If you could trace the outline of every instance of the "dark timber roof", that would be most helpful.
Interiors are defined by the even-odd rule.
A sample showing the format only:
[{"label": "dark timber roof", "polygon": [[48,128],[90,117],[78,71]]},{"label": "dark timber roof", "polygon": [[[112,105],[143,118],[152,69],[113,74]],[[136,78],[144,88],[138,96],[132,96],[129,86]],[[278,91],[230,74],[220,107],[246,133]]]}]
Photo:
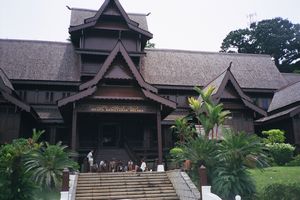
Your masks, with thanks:
[{"label": "dark timber roof", "polygon": [[124,59],[140,87],[141,90],[144,96],[153,101],[159,103],[172,109],[176,109],[176,103],[162,97],[157,94],[157,89],[145,82],[143,78],[135,66],[133,62],[129,56],[122,43],[119,41],[106,59],[101,68],[98,72],[93,79],[84,83],[79,87],[80,91],[76,94],[65,98],[58,101],[58,106],[60,107],[64,106],[69,103],[76,101],[91,95],[95,92],[97,88],[97,84],[103,79],[108,70],[113,65],[111,65],[118,53],[120,53]]},{"label": "dark timber roof", "polygon": [[72,34],[72,33],[81,31],[85,29],[92,28],[98,23],[102,15],[116,16],[117,15],[121,16],[123,20],[125,20],[126,23],[129,29],[134,31],[144,36],[148,39],[151,39],[153,36],[150,32],[146,30],[141,28],[137,22],[130,19],[128,15],[118,0],[105,0],[101,7],[100,8],[95,14],[95,15],[89,18],[84,19],[83,23],[79,25],[69,27],[69,33]]},{"label": "dark timber roof", "polygon": [[147,82],[152,84],[186,86],[205,86],[214,78],[220,74],[228,67],[230,62],[232,62],[232,67],[231,69],[232,73],[242,88],[276,89],[280,88],[287,84],[287,82],[280,73],[271,59],[271,57],[263,55],[218,53],[190,51],[174,50],[153,49],[148,49],[144,58],[142,59],[141,72]]},{"label": "dark timber roof", "polygon": [[269,107],[268,112],[272,112],[273,111],[284,107],[289,105],[300,101],[300,82],[296,82],[296,83],[289,85],[279,90],[275,93],[271,103]]},{"label": "dark timber roof", "polygon": [[[97,10],[93,10],[76,8],[72,8],[71,13],[70,27],[71,26],[75,26],[80,25],[84,23],[84,19],[90,18],[94,16],[97,12]],[[138,23],[138,27],[144,30],[148,31],[148,27],[147,23],[146,16],[145,14],[131,13],[127,13],[129,18],[134,21]]]},{"label": "dark timber roof", "polygon": [[286,79],[289,84],[294,84],[292,83],[299,82],[300,80],[300,74],[296,73],[282,73],[283,77]]},{"label": "dark timber roof", "polygon": [[270,122],[272,121],[273,122],[277,120],[281,120],[280,119],[292,117],[300,112],[300,106],[296,106],[291,108],[290,108],[279,112],[266,117],[264,117],[255,121],[255,122],[259,123]]},{"label": "dark timber roof", "polygon": [[[232,73],[241,87],[242,88],[275,89],[279,89],[288,83],[279,72],[269,56],[242,54],[237,54],[215,53],[188,51],[148,49],[145,56],[142,58],[141,73],[147,83],[159,85],[192,86],[204,86],[228,68],[230,62],[232,62]],[[79,60],[71,43],[52,42],[19,40],[10,40],[0,39],[0,66],[5,72],[9,79],[34,80],[63,81],[80,81]]]},{"label": "dark timber roof", "polygon": [[96,75],[93,79],[82,84],[79,88],[82,90],[92,86],[96,84],[102,79],[104,75],[110,67],[111,64],[119,52],[120,52],[123,57],[125,60],[129,68],[137,81],[140,85],[142,87],[153,92],[157,93],[157,89],[155,88],[151,85],[145,82],[143,78],[137,69],[135,65],[129,56],[125,48],[121,42],[118,42],[112,51],[103,64],[103,65]]},{"label": "dark timber roof", "polygon": [[241,88],[231,71],[232,63],[230,63],[230,66],[223,72],[206,86],[202,89],[205,90],[209,87],[214,87],[215,89],[212,94],[212,97],[215,102],[218,103],[222,97],[222,94],[226,87],[230,80],[234,88],[240,97],[245,106],[262,115],[262,116],[266,116],[268,114],[264,110],[254,104],[251,98],[246,95]]},{"label": "dark timber roof", "polygon": [[36,113],[32,108],[32,107],[25,103],[21,100],[20,99],[18,95],[14,89],[10,81],[4,71],[0,68],[0,93],[7,101],[20,108],[20,109],[30,113],[34,118],[38,119],[38,115]]},{"label": "dark timber roof", "polygon": [[7,75],[9,79],[36,80],[59,81],[78,81],[80,80],[78,68],[79,63],[79,59],[75,52],[73,47],[71,43],[51,42],[39,41],[17,40],[6,40],[0,39],[0,67],[4,70]]}]

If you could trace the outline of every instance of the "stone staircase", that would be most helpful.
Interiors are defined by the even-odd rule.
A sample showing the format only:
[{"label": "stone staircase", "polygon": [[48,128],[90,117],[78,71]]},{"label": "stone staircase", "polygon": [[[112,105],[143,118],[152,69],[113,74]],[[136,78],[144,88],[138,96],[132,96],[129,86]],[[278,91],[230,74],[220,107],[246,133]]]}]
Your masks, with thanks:
[{"label": "stone staircase", "polygon": [[79,174],[78,179],[76,193],[76,200],[122,200],[136,199],[145,200],[177,200],[179,199],[172,185],[165,172],[116,172],[114,173],[83,173]]}]

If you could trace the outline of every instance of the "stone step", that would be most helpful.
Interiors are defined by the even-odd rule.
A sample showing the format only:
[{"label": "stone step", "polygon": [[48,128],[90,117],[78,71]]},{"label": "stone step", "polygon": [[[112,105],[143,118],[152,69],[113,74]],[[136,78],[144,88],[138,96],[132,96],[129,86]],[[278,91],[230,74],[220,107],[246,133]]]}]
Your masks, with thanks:
[{"label": "stone step", "polygon": [[76,200],[88,200],[104,199],[106,200],[113,199],[126,200],[124,199],[159,200],[166,199],[170,200],[174,199],[178,199],[175,191],[172,185],[165,172],[130,172],[126,173],[122,172],[116,172],[114,173],[83,173],[79,174],[77,185],[76,196]]},{"label": "stone step", "polygon": [[150,188],[144,187],[139,188],[137,187],[125,187],[111,188],[109,187],[96,189],[92,188],[94,189],[89,188],[77,190],[76,192],[77,194],[84,193],[98,192],[102,191],[104,192],[111,191],[118,192],[129,191],[127,192],[134,191],[154,191],[152,190],[158,191],[169,190],[173,190],[174,192],[174,189],[171,184],[171,186],[159,187],[148,187]]},{"label": "stone step", "polygon": [[94,187],[111,186],[115,186],[113,187],[125,185],[130,186],[140,186],[138,185],[145,186],[150,186],[148,187],[155,186],[165,184],[170,184],[170,181],[168,180],[164,180],[166,181],[152,182],[147,181],[139,182],[126,182],[128,183],[121,182],[117,182],[113,184],[104,182],[105,183],[95,183],[91,184],[87,183],[87,184],[83,183],[79,183],[78,182],[77,187]]},{"label": "stone step", "polygon": [[113,179],[120,178],[120,179],[127,178],[135,177],[140,178],[167,178],[167,176],[165,175],[155,175],[157,174],[150,175],[138,173],[131,173],[127,175],[110,175],[112,176],[106,175],[96,175],[96,174],[93,176],[79,176],[80,178],[85,179],[85,178],[88,179],[103,178],[101,179],[110,178],[115,178]]},{"label": "stone step", "polygon": [[164,197],[172,198],[177,199],[179,199],[178,198],[175,192],[175,194],[167,194],[162,193],[158,194],[139,194],[121,195],[116,195],[112,194],[107,196],[96,196],[98,195],[92,196],[94,195],[83,197],[77,197],[76,195],[76,200],[99,200],[106,199],[104,200],[112,199],[116,200],[117,199],[141,199],[154,198],[158,199]]},{"label": "stone step", "polygon": [[134,181],[147,180],[151,180],[149,181],[156,180],[164,180],[167,178],[165,177],[146,177],[134,176],[130,176],[128,177],[101,177],[85,178],[80,178],[79,182],[89,181],[90,182],[100,182],[107,181],[111,182],[116,181],[114,182],[125,181],[131,181],[136,180]]},{"label": "stone step", "polygon": [[80,173],[79,176],[82,177],[86,177],[103,176],[130,176],[134,175],[139,174],[142,176],[148,176],[146,175],[157,176],[162,175],[166,176],[166,173],[164,172],[104,172],[102,173]]},{"label": "stone step", "polygon": [[104,188],[124,188],[141,187],[167,187],[172,186],[172,183],[167,180],[163,183],[153,183],[149,182],[145,183],[139,183],[125,184],[121,183],[117,184],[96,184],[92,185],[86,184],[77,184],[77,189],[84,189],[89,188],[93,189]]},{"label": "stone step", "polygon": [[154,185],[135,185],[127,186],[129,185],[121,186],[107,186],[91,187],[92,186],[82,187],[84,186],[77,187],[77,191],[80,192],[84,191],[89,192],[97,191],[118,190],[123,190],[125,189],[129,191],[135,188],[149,188],[155,190],[159,189],[160,190],[167,189],[171,187],[173,187],[174,186],[170,183],[171,184],[159,185],[160,186]]},{"label": "stone step", "polygon": [[[115,196],[121,196],[132,195],[155,194],[170,194],[171,197],[174,193],[175,192],[174,189],[172,190],[162,190],[144,191],[121,191],[123,192],[117,191],[113,191],[115,190],[104,192],[93,191],[92,194],[94,196],[102,197],[103,196],[109,196],[113,194]],[[76,196],[79,197],[86,197],[90,196],[90,193],[76,193]]]}]

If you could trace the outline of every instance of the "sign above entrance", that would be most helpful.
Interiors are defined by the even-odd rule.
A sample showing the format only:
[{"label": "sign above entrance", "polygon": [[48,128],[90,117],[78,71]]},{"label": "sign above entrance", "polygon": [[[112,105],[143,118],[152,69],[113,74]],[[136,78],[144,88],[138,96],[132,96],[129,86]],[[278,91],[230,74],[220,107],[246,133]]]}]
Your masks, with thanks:
[{"label": "sign above entrance", "polygon": [[85,104],[84,105],[80,105],[77,107],[77,111],[80,112],[90,112],[109,113],[155,113],[155,109],[153,107],[145,105],[122,105],[124,104],[118,105],[103,105],[88,104],[90,105]]}]

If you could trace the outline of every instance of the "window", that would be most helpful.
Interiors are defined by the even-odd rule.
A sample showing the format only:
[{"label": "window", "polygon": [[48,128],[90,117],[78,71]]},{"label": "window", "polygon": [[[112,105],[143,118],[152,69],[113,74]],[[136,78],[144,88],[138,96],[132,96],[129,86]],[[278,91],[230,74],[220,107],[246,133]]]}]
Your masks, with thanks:
[{"label": "window", "polygon": [[48,102],[52,103],[54,100],[54,96],[53,92],[46,92],[45,97],[46,102]]}]

